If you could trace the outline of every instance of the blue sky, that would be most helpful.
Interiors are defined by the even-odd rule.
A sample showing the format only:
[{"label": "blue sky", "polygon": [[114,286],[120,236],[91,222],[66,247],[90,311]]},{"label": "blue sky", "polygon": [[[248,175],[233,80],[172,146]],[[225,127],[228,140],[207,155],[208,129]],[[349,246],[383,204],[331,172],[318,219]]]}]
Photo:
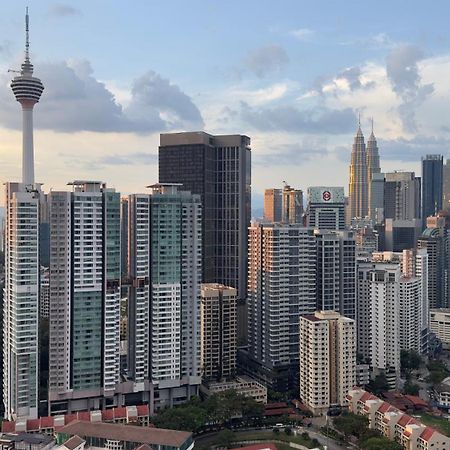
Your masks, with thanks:
[{"label": "blue sky", "polygon": [[57,2],[40,0],[2,2],[0,20],[0,180],[18,179],[20,171],[20,112],[9,91],[7,69],[19,66],[23,53],[23,18],[25,6],[30,6],[32,61],[46,88],[40,104],[35,107],[36,174],[49,187],[60,187],[73,178],[85,177],[102,178],[125,193],[138,191],[157,178],[156,158],[159,132],[199,129],[215,133],[245,133],[253,138],[253,191],[260,194],[265,187],[277,186],[285,179],[294,186],[305,189],[310,185],[332,184],[348,186],[348,161],[357,118],[360,112],[364,131],[368,136],[370,116],[374,116],[383,169],[419,169],[420,155],[433,152],[446,153],[450,141],[449,108],[450,32],[448,26],[450,3],[443,1],[424,2],[420,1],[255,1],[96,1]]}]

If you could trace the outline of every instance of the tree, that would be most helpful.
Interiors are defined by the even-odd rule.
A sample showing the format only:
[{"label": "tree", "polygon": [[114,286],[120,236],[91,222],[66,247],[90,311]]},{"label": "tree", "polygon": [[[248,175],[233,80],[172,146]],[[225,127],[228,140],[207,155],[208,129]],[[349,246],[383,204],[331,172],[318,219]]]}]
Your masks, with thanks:
[{"label": "tree", "polygon": [[379,436],[380,437],[373,437],[363,442],[360,446],[362,450],[403,450],[402,446],[396,442],[388,440],[387,438]]},{"label": "tree", "polygon": [[387,380],[387,379],[384,373],[380,373],[374,378],[376,379],[371,380],[367,386],[367,389],[373,393],[374,394],[378,396],[383,392],[389,390],[389,386]]},{"label": "tree", "polygon": [[352,436],[360,437],[364,433],[368,426],[368,420],[366,417],[350,413],[343,413],[341,416],[336,418],[333,422],[334,428],[338,430],[343,433],[347,437]]},{"label": "tree", "polygon": [[185,405],[173,408],[167,408],[157,414],[152,420],[157,427],[162,428],[177,430],[194,431],[205,424],[207,420],[207,415],[205,410],[199,406]]},{"label": "tree", "polygon": [[410,371],[419,369],[422,364],[422,360],[420,355],[414,350],[401,350],[400,358],[401,366],[401,370],[408,375],[412,372]]},{"label": "tree", "polygon": [[416,396],[418,395],[420,390],[420,386],[416,384],[412,383],[409,380],[405,383],[404,388],[404,393],[408,395],[412,395]]},{"label": "tree", "polygon": [[231,430],[227,429],[223,429],[225,430],[220,431],[216,438],[215,443],[217,446],[224,447],[230,447],[234,439],[234,434]]}]

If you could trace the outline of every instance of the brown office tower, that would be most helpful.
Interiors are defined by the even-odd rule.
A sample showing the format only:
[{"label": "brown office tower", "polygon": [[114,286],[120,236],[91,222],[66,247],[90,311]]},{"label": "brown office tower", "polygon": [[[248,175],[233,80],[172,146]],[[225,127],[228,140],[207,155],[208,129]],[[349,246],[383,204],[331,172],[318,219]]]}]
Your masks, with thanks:
[{"label": "brown office tower", "polygon": [[[241,306],[245,303],[247,282],[247,232],[251,216],[251,161],[250,138],[243,135],[211,135],[204,132],[165,133],[160,135],[159,160],[159,182],[164,183],[183,183],[183,189],[200,195],[203,207],[203,283],[218,283],[236,288]],[[245,323],[245,308],[241,307],[237,315],[241,338]]]},{"label": "brown office tower", "polygon": [[264,198],[264,220],[272,223],[275,222],[281,222],[282,216],[282,194],[281,189],[276,189],[272,188],[270,189],[265,189]]}]

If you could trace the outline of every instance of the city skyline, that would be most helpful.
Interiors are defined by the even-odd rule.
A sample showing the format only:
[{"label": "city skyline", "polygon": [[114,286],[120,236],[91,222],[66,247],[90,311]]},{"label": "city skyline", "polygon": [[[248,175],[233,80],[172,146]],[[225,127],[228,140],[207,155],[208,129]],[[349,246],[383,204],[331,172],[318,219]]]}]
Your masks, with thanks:
[{"label": "city skyline", "polygon": [[[224,6],[193,3],[188,10],[179,2],[150,6],[138,1],[130,10],[98,1],[94,3],[78,2],[45,2],[31,6],[32,28],[31,33],[32,57],[48,90],[36,118],[36,180],[45,183],[46,189],[63,187],[71,170],[88,179],[101,170],[103,180],[123,193],[142,192],[145,185],[157,179],[157,149],[160,131],[204,130],[210,133],[243,133],[251,136],[254,155],[253,188],[255,206],[261,204],[264,188],[279,185],[283,179],[300,188],[323,184],[346,186],[349,154],[359,111],[364,135],[370,134],[369,117],[373,116],[384,170],[404,169],[420,173],[420,156],[444,152],[448,144],[448,132],[445,128],[446,68],[449,63],[450,44],[446,34],[434,32],[448,7],[442,2],[422,21],[421,7],[417,1],[403,15],[407,28],[383,16],[383,27],[349,27],[357,12],[350,4],[345,14],[326,1],[328,14],[318,14],[319,7],[288,2],[283,13],[273,20],[270,5],[257,12],[253,4]],[[11,23],[1,21],[0,48],[0,68],[2,72],[0,123],[0,154],[4,163],[0,171],[0,180],[19,179],[20,135],[16,106],[10,100],[8,68],[19,68],[23,50],[23,37],[19,33],[25,2],[16,2],[5,7],[5,17],[12,17]],[[243,15],[257,14],[254,29],[247,31],[243,47],[223,26],[239,5]],[[188,33],[164,33],[169,17],[174,27],[184,26]],[[193,18],[198,13],[207,25],[196,26]],[[170,12],[174,7],[186,13],[175,19]],[[170,55],[181,48],[184,56],[176,61]],[[205,57],[200,71],[196,56],[200,51]],[[126,50],[126,65],[118,56]],[[370,16],[383,14],[381,7]],[[89,37],[99,43],[92,47]],[[146,23],[148,16],[158,19]]]}]

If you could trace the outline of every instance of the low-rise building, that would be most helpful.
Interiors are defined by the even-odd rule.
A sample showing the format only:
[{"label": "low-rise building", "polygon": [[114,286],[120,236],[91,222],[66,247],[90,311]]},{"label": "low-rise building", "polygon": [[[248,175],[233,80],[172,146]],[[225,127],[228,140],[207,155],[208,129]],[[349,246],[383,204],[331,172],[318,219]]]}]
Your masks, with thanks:
[{"label": "low-rise building", "polygon": [[201,386],[201,391],[207,396],[233,389],[240,394],[254,399],[255,401],[266,404],[267,402],[267,387],[247,375],[236,377],[233,381],[211,382]]},{"label": "low-rise building", "polygon": [[447,349],[450,348],[450,308],[443,308],[439,309],[434,309],[430,310],[430,326],[431,330],[441,342],[443,347]]},{"label": "low-rise building", "polygon": [[149,405],[132,406],[113,408],[102,410],[84,411],[71,414],[43,417],[31,420],[19,419],[15,421],[3,421],[1,425],[1,431],[4,433],[18,433],[22,432],[33,433],[43,433],[52,436],[57,430],[75,420],[86,422],[99,423],[103,422],[112,423],[132,424],[144,426],[148,426],[150,421],[149,418]]},{"label": "low-rise building", "polygon": [[109,450],[134,450],[143,445],[147,445],[153,450],[190,450],[195,446],[191,432],[179,431],[147,427],[142,427],[122,424],[100,423],[95,423],[80,421],[74,421],[57,431],[56,435],[58,444],[62,444],[74,436],[77,436],[86,442],[86,447],[90,447],[105,448]]},{"label": "low-rise building", "polygon": [[347,398],[349,409],[352,413],[366,416],[368,420],[370,429],[374,429],[380,432],[385,437],[398,443],[406,450],[448,450],[450,447],[450,438],[440,433],[435,429],[425,425],[419,421],[370,393],[358,388],[352,390],[348,393]]},{"label": "low-rise building", "polygon": [[440,384],[435,387],[434,392],[434,396],[436,401],[439,408],[450,412],[450,377],[446,377]]}]

